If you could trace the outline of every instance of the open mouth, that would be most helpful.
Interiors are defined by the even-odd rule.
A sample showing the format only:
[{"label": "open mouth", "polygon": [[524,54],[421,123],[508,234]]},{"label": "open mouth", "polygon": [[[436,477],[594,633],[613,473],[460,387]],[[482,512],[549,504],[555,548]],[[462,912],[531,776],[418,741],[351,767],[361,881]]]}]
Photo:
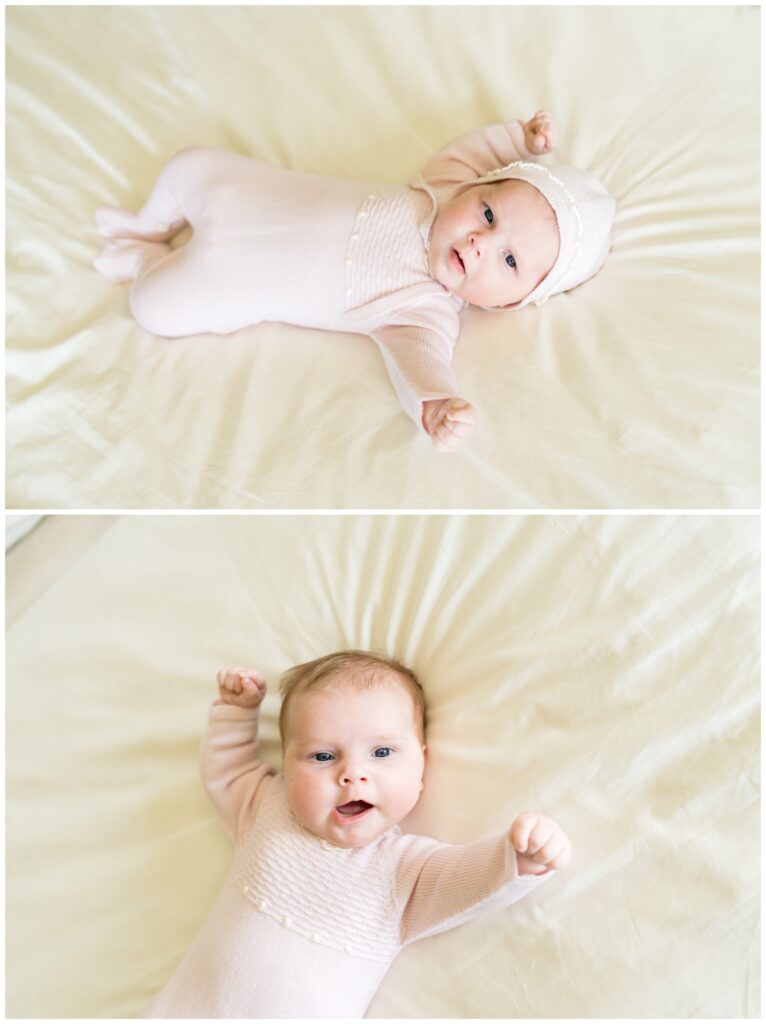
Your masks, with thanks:
[{"label": "open mouth", "polygon": [[348,802],[335,808],[334,813],[336,820],[343,824],[347,824],[359,820],[368,812],[373,809],[373,805],[363,800],[357,800]]},{"label": "open mouth", "polygon": [[451,252],[450,258],[453,265],[458,271],[464,274],[465,272],[465,267],[463,262],[457,250],[453,249]]}]

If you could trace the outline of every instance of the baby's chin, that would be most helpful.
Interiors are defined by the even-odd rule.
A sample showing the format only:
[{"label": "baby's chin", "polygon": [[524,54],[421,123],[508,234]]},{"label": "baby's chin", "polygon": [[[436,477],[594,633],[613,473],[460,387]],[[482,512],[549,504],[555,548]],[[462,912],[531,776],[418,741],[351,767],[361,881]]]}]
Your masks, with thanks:
[{"label": "baby's chin", "polygon": [[479,308],[502,308],[513,305],[523,299],[489,294],[478,291],[465,281],[455,285],[441,282],[449,292],[469,305]]},{"label": "baby's chin", "polygon": [[293,810],[294,815],[303,829],[321,841],[343,849],[356,849],[376,841],[382,835],[392,827],[390,824],[369,821],[346,827],[336,825],[331,822],[303,821]]},{"label": "baby's chin", "polygon": [[332,838],[327,840],[334,845],[344,849],[357,849],[368,845],[378,839],[380,835],[373,835],[369,837],[360,837],[355,839],[348,837],[341,839]]},{"label": "baby's chin", "polygon": [[470,305],[480,306],[485,304],[480,302],[476,301],[471,290],[466,288],[464,284],[455,284],[454,281],[444,280],[439,280],[437,276],[440,284],[451,294]]},{"label": "baby's chin", "polygon": [[459,289],[453,292],[459,298],[470,306],[485,309],[490,309],[503,308],[513,303],[513,300],[508,300],[504,299],[500,300],[495,296],[484,296],[473,292],[469,289]]},{"label": "baby's chin", "polygon": [[381,829],[368,832],[366,830],[355,833],[340,833],[335,832],[331,833],[317,835],[318,839],[328,842],[334,846],[344,849],[357,849],[374,842],[389,829]]}]

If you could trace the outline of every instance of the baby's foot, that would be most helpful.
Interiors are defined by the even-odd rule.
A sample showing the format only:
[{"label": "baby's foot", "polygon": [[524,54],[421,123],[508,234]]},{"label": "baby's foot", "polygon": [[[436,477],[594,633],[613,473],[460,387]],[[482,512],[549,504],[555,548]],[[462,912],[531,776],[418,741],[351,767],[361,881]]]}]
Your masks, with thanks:
[{"label": "baby's foot", "polygon": [[125,209],[107,206],[99,206],[96,211],[97,232],[102,237],[111,239],[115,238],[144,239],[151,241],[166,241],[173,237],[181,228],[185,222],[182,218],[169,223],[154,224],[149,230],[141,221],[140,215]]},{"label": "baby's foot", "polygon": [[127,239],[119,238],[108,241],[92,264],[101,276],[111,283],[125,283],[135,280],[141,271],[150,263],[154,263],[172,251],[169,244],[145,241],[140,239]]},{"label": "baby's foot", "polygon": [[435,448],[440,451],[451,452],[461,447],[474,432],[476,420],[476,412],[470,404],[461,398],[452,398],[428,400],[423,403],[422,424],[429,435]]}]

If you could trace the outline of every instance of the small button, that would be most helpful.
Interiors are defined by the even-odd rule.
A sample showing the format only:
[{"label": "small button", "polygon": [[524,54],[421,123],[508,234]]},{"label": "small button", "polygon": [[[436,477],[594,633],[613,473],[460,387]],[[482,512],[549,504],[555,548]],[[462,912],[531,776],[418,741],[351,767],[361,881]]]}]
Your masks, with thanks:
[{"label": "small button", "polygon": [[351,234],[351,239],[354,240],[358,239],[359,235],[358,231]]},{"label": "small button", "polygon": [[283,917],[283,922],[284,926],[289,928],[291,926],[292,922],[291,918],[288,916]]},{"label": "small button", "polygon": [[260,899],[258,905],[260,910],[265,911],[268,906],[268,902],[264,899]]},{"label": "small button", "polygon": [[345,944],[344,946],[344,950],[347,954],[351,955],[353,952],[353,947],[349,944]]},{"label": "small button", "polygon": [[312,935],[312,940],[316,943],[320,943],[321,941],[321,936],[318,932],[314,932]]},{"label": "small button", "polygon": [[243,893],[246,894],[250,891],[249,888],[249,886],[245,885],[242,890]]}]

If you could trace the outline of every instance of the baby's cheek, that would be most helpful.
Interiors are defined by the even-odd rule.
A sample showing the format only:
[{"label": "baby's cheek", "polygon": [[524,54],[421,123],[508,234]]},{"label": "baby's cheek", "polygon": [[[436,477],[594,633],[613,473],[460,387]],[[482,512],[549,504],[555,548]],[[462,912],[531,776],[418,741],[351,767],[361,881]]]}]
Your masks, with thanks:
[{"label": "baby's cheek", "polygon": [[321,787],[317,786],[315,779],[309,777],[293,777],[287,784],[287,798],[291,809],[300,823],[309,827],[321,815],[323,803],[321,792]]},{"label": "baby's cheek", "polygon": [[410,774],[402,779],[396,788],[397,804],[397,812],[401,819],[404,817],[413,809],[419,798],[422,791],[422,783],[421,776],[417,774]]}]

